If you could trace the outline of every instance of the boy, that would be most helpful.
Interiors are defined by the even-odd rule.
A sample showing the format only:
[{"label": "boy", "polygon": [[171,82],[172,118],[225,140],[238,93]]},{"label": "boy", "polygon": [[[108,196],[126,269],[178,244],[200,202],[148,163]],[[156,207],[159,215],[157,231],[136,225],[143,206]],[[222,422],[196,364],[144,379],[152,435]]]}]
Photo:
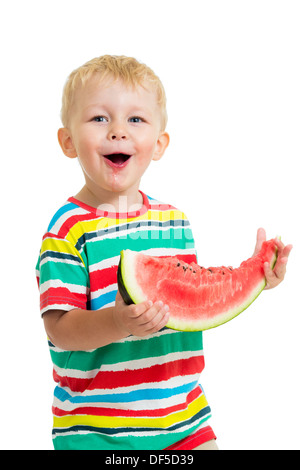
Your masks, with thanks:
[{"label": "boy", "polygon": [[[116,274],[120,251],[128,248],[159,256],[174,255],[187,262],[196,261],[194,245],[188,220],[185,215],[173,207],[150,198],[139,190],[140,180],[151,161],[162,157],[169,143],[169,136],[166,132],[166,98],[161,82],[151,69],[132,58],[121,56],[104,56],[92,60],[73,72],[66,83],[63,96],[62,117],[63,127],[58,132],[59,143],[65,155],[71,158],[78,158],[85,177],[85,184],[76,196],[70,198],[55,214],[44,237],[37,268],[41,297],[41,308],[54,368],[54,378],[57,383],[54,394],[53,413],[54,417],[53,440],[55,449],[103,449],[108,450],[169,449],[217,449],[214,432],[209,425],[211,411],[199,382],[200,374],[204,367],[201,332],[179,332],[164,328],[168,320],[168,306],[150,300],[137,305],[126,306],[117,290]],[[266,276],[270,288],[282,280],[290,248],[278,241],[279,256],[274,272],[266,265]],[[266,234],[259,230],[256,249],[260,246]]]}]

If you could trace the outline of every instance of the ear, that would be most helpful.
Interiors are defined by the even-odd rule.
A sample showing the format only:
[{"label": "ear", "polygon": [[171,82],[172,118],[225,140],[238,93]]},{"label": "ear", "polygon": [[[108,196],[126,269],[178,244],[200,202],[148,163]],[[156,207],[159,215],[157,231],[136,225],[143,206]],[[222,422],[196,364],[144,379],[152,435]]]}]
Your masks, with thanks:
[{"label": "ear", "polygon": [[160,160],[162,157],[169,144],[170,138],[168,133],[166,132],[162,132],[159,136],[157,141],[156,148],[155,152],[154,153],[153,160],[156,161]]},{"label": "ear", "polygon": [[75,148],[70,130],[67,128],[60,128],[58,131],[58,140],[63,152],[67,157],[72,158],[76,158],[77,156],[77,152]]}]

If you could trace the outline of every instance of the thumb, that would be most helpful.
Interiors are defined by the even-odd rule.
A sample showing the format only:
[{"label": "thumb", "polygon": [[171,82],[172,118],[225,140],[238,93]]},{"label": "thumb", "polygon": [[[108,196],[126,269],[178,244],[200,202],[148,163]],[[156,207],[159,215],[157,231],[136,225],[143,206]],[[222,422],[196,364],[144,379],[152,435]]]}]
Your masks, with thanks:
[{"label": "thumb", "polygon": [[257,231],[256,244],[253,256],[255,256],[260,250],[264,241],[266,241],[266,232],[264,228],[259,228]]},{"label": "thumb", "polygon": [[123,302],[122,296],[121,295],[118,289],[115,300],[116,304],[117,303]]}]

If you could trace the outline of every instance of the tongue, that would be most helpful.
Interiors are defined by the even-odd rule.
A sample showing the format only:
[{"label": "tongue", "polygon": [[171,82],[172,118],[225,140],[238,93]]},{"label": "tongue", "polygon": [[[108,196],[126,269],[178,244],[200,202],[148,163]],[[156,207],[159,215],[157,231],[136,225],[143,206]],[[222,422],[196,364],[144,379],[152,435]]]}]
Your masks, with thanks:
[{"label": "tongue", "polygon": [[127,158],[123,155],[116,155],[114,156],[112,161],[116,164],[122,164]]},{"label": "tongue", "polygon": [[119,164],[119,165],[125,162],[129,157],[128,155],[120,154],[111,154],[113,155],[109,155],[105,157],[109,159],[109,160],[115,164]]}]

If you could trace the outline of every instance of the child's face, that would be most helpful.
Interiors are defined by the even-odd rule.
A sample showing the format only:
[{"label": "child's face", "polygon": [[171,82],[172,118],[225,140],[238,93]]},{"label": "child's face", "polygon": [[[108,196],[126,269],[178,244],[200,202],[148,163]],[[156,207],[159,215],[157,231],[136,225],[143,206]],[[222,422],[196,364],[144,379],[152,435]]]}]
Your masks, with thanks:
[{"label": "child's face", "polygon": [[115,82],[111,80],[101,84],[96,76],[91,78],[84,88],[77,91],[75,96],[74,105],[71,111],[71,121],[68,129],[64,128],[59,131],[59,140],[65,154],[70,157],[78,157],[84,173],[87,187],[95,194],[101,194],[101,190],[131,195],[138,189],[141,178],[151,161],[160,159],[169,142],[168,134],[160,131],[160,113],[156,95],[153,91],[138,86],[134,89],[125,85],[121,80]]}]

